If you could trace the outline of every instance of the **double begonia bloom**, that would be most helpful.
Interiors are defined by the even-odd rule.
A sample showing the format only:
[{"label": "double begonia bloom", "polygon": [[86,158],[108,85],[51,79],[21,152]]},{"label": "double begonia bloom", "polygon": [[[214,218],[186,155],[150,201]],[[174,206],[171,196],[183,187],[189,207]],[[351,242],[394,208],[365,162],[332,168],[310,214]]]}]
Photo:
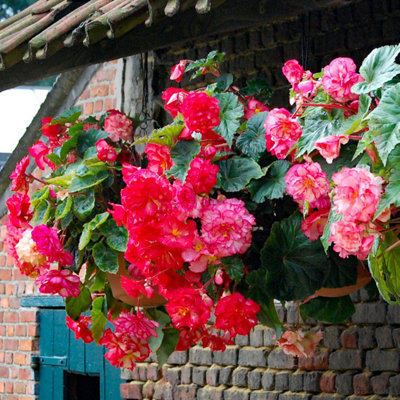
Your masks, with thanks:
[{"label": "double begonia bloom", "polygon": [[255,224],[255,217],[246,210],[244,202],[235,198],[225,199],[222,197],[216,200],[212,199],[207,207],[203,211],[201,219],[202,226],[201,231],[202,239],[212,253],[220,257],[224,257],[236,254],[243,254],[250,246],[252,238],[252,229]]},{"label": "double begonia bloom", "polygon": [[213,301],[205,294],[197,290],[190,288],[182,288],[174,291],[166,306],[167,311],[174,325],[178,329],[185,326],[194,329],[205,325],[209,320],[211,313],[211,308],[213,305]]},{"label": "double begonia bloom", "polygon": [[30,264],[38,271],[38,267],[43,267],[47,265],[47,257],[39,251],[37,244],[32,237],[32,229],[26,229],[22,236],[15,247],[16,253],[18,257],[18,261],[21,263],[25,263]]},{"label": "double begonia bloom", "polygon": [[182,105],[185,98],[189,93],[186,90],[178,88],[171,87],[162,92],[162,98],[166,104],[164,106],[165,110],[169,112],[174,119],[181,110]]},{"label": "double begonia bloom", "polygon": [[197,230],[195,221],[191,220],[187,220],[186,222],[179,220],[175,215],[171,214],[164,219],[160,222],[159,241],[165,245],[171,247],[184,249],[192,247]]},{"label": "double begonia bloom", "polygon": [[292,86],[296,91],[297,87],[297,86],[302,79],[304,74],[304,70],[303,68],[296,59],[293,59],[286,61],[283,67],[282,68],[282,72]]},{"label": "double begonia bloom", "polygon": [[324,209],[312,212],[301,224],[301,229],[306,236],[307,236],[310,241],[316,241],[323,233],[328,220],[329,213],[329,209]]},{"label": "double begonia bloom", "polygon": [[36,143],[29,148],[29,152],[31,156],[35,158],[35,161],[38,167],[42,170],[46,169],[46,165],[52,169],[53,171],[56,167],[56,165],[51,161],[46,156],[51,153],[51,149],[43,142],[39,140]]},{"label": "double begonia bloom", "polygon": [[130,279],[124,276],[121,276],[121,286],[127,294],[133,298],[137,298],[141,295],[143,295],[149,299],[153,298],[154,296],[154,288],[151,286],[142,281],[138,281],[133,279]]},{"label": "double begonia bloom", "polygon": [[116,160],[117,158],[117,153],[113,146],[109,145],[105,139],[101,139],[96,142],[97,158],[102,161],[105,162],[112,162]]},{"label": "double begonia bloom", "polygon": [[125,114],[119,111],[115,110],[109,110],[109,115],[105,118],[104,123],[104,130],[109,133],[109,137],[112,141],[116,142],[120,140],[131,141],[134,131],[133,130],[133,124],[132,120],[128,118]]},{"label": "double begonia bloom", "polygon": [[17,163],[13,173],[9,176],[12,181],[11,186],[11,190],[15,192],[19,192],[23,193],[28,191],[29,187],[29,178],[26,174],[26,169],[28,168],[30,161],[29,156],[26,156],[21,159],[21,161]]},{"label": "double begonia bloom", "polygon": [[360,260],[365,260],[368,256],[375,238],[375,235],[369,235],[364,224],[360,224],[352,221],[343,220],[333,223],[330,228],[331,236],[328,241],[334,243],[333,249],[338,253],[340,257],[345,258],[350,255],[354,255]]},{"label": "double begonia bloom", "polygon": [[268,111],[270,109],[261,102],[251,97],[247,97],[248,102],[246,106],[244,106],[245,119],[248,120],[255,115],[261,112]]},{"label": "double begonia bloom", "polygon": [[333,160],[339,157],[340,149],[340,145],[348,143],[350,137],[346,135],[334,136],[336,135],[329,135],[319,140],[314,143],[314,147],[318,150],[322,157],[326,160],[328,164],[332,164]]},{"label": "double begonia bloom", "polygon": [[57,294],[63,297],[78,297],[80,293],[80,278],[71,271],[67,269],[60,270],[50,270],[41,275],[35,280],[35,284],[39,287],[39,291],[42,293],[51,294]]},{"label": "double begonia bloom", "polygon": [[323,337],[323,331],[313,332],[307,332],[295,330],[288,330],[283,333],[281,337],[276,343],[277,346],[282,347],[285,354],[296,356],[300,358],[308,358],[314,356],[314,351],[316,347]]},{"label": "double begonia bloom", "polygon": [[308,202],[311,209],[315,207],[320,208],[329,191],[330,184],[325,173],[322,169],[319,163],[305,163],[303,164],[297,164],[292,166],[286,174],[285,181],[287,184],[286,190],[300,206],[303,206],[305,202]]},{"label": "double begonia bloom", "polygon": [[191,92],[184,100],[181,108],[181,112],[184,118],[184,122],[189,130],[201,133],[205,133],[220,124],[220,115],[219,101],[215,98],[211,97],[207,94],[203,92]]},{"label": "double begonia bloom", "polygon": [[133,335],[139,339],[148,340],[152,336],[157,337],[158,335],[155,329],[160,326],[158,322],[147,318],[139,311],[135,314],[123,310],[117,318],[113,322],[116,328],[116,332],[125,333],[129,335]]},{"label": "double begonia bloom", "polygon": [[170,80],[173,80],[179,83],[180,82],[181,82],[188,60],[180,60],[180,62],[172,67],[171,69]]},{"label": "double begonia bloom", "polygon": [[383,178],[374,175],[365,168],[348,168],[346,167],[333,175],[332,179],[336,186],[333,190],[334,195],[333,200],[337,213],[341,215],[348,221],[355,221],[368,222],[373,217],[381,197]]},{"label": "double begonia bloom", "polygon": [[92,322],[92,316],[82,316],[81,314],[78,321],[75,321],[68,316],[66,316],[66,324],[75,334],[75,339],[82,339],[86,343],[90,343],[94,341],[93,336],[89,326]]},{"label": "double begonia bloom", "polygon": [[25,193],[16,193],[7,199],[6,203],[8,210],[8,220],[14,227],[18,228],[27,227],[29,223],[33,216],[33,213],[30,209],[31,205],[29,196]]},{"label": "double begonia bloom", "polygon": [[294,144],[300,137],[302,133],[302,128],[296,119],[291,117],[291,114],[285,108],[275,108],[270,111],[267,117],[264,125],[266,142],[266,148],[271,154],[275,155],[278,159],[282,159],[286,158],[287,154]]},{"label": "double begonia bloom", "polygon": [[216,165],[211,163],[210,159],[206,159],[199,157],[195,157],[190,164],[190,168],[187,174],[186,183],[191,185],[193,189],[196,194],[209,194],[212,189],[217,183],[217,175],[219,171],[219,167]]},{"label": "double begonia bloom", "polygon": [[42,118],[42,134],[49,138],[49,145],[51,149],[61,146],[64,142],[70,138],[66,133],[66,129],[65,125],[57,124],[51,124],[53,117]]},{"label": "double begonia bloom", "polygon": [[360,96],[351,91],[352,86],[364,80],[361,75],[355,72],[356,70],[356,66],[354,62],[351,58],[342,57],[332,60],[330,64],[324,67],[324,75],[322,79],[322,85],[325,91],[335,100],[339,102],[345,102],[355,100]]},{"label": "double begonia bloom", "polygon": [[165,170],[169,170],[173,165],[173,161],[170,155],[170,148],[171,147],[157,144],[148,144],[145,149],[145,152],[147,156],[148,162],[147,169],[156,173],[161,176]]},{"label": "double begonia bloom", "polygon": [[239,293],[235,293],[226,296],[219,300],[215,309],[215,327],[218,329],[222,329],[229,332],[230,336],[234,337],[237,335],[245,335],[249,334],[251,329],[257,324],[257,314],[260,310],[260,306],[251,299],[245,299],[244,296]]}]

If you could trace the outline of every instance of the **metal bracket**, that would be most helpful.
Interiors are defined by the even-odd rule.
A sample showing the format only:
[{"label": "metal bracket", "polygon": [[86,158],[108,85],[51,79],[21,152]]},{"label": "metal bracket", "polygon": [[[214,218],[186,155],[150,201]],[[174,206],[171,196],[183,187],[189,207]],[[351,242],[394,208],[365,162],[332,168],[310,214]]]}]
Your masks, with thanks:
[{"label": "metal bracket", "polygon": [[65,366],[67,365],[67,358],[66,356],[62,357],[58,357],[40,356],[32,356],[31,359],[31,365],[33,369],[36,369],[40,367],[40,365]]}]

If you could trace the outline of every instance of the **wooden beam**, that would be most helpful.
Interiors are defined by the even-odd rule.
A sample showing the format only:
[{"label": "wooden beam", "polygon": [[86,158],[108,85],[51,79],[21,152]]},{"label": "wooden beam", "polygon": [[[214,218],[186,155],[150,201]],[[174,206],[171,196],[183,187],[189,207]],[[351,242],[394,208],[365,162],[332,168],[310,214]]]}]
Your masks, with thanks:
[{"label": "wooden beam", "polygon": [[0,72],[0,90],[13,87],[67,71],[74,68],[107,61],[148,51],[179,45],[184,46],[185,42],[195,40],[205,40],[209,36],[228,33],[234,30],[244,29],[286,20],[310,11],[322,8],[338,6],[349,3],[349,0],[326,0],[322,1],[314,0],[226,0],[221,5],[211,8],[210,12],[204,15],[199,15],[193,7],[178,13],[172,17],[161,16],[148,28],[143,23],[121,37],[112,40],[107,38],[87,47],[80,45],[62,49],[44,60],[35,60],[26,64],[21,62],[8,69]]}]

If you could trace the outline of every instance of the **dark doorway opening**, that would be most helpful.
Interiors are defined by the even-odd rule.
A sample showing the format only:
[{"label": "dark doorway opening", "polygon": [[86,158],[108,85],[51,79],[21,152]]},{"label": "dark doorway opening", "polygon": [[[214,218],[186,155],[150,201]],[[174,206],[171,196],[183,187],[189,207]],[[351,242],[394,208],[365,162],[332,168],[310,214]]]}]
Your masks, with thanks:
[{"label": "dark doorway opening", "polygon": [[100,377],[96,376],[66,372],[65,373],[65,400],[100,400]]}]

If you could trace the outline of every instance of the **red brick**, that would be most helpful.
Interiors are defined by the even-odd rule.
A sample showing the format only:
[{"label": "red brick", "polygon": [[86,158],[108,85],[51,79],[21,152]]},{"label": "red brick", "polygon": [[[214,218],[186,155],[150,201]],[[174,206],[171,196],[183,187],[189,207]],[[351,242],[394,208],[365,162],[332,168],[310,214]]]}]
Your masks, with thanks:
[{"label": "red brick", "polygon": [[95,103],[94,108],[94,112],[96,112],[97,113],[102,111],[103,109],[103,101],[101,100],[96,100]]},{"label": "red brick", "polygon": [[6,286],[4,283],[0,283],[0,294],[5,294]]},{"label": "red brick", "polygon": [[[9,298],[4,297],[2,298],[1,298],[0,302],[0,306],[5,309],[8,309],[9,307]],[[5,321],[8,322],[18,322],[16,321]]]},{"label": "red brick", "polygon": [[11,297],[13,298],[10,298],[10,308],[15,309],[20,308],[20,299],[15,297]]},{"label": "red brick", "polygon": [[9,368],[4,366],[0,366],[0,377],[3,378],[8,378],[9,376]]},{"label": "red brick", "polygon": [[11,368],[11,379],[16,380],[19,374],[19,368],[18,368],[14,366],[12,367]]},{"label": "red brick", "polygon": [[358,329],[356,328],[351,328],[343,331],[341,335],[341,343],[343,347],[348,348],[357,348],[358,346]]},{"label": "red brick", "polygon": [[28,368],[23,368],[19,369],[19,379],[22,380],[31,380],[33,375],[32,370]]},{"label": "red brick", "polygon": [[9,295],[15,295],[16,293],[16,288],[15,284],[7,284],[6,287],[6,294]]},{"label": "red brick", "polygon": [[133,382],[121,384],[120,386],[120,390],[121,396],[123,399],[142,399],[142,392],[143,382],[134,382],[133,380]]},{"label": "red brick", "polygon": [[310,370],[326,370],[328,369],[329,361],[329,357],[330,351],[326,349],[324,350],[321,349],[320,352],[313,357],[311,358],[299,358],[298,365],[299,369]]},{"label": "red brick", "polygon": [[327,371],[321,376],[320,383],[320,388],[322,392],[333,393],[335,392],[335,383],[336,373],[335,373],[331,371]]},{"label": "red brick", "polygon": [[38,326],[35,324],[29,324],[28,327],[28,336],[33,337],[39,336],[38,335]]},{"label": "red brick", "polygon": [[0,393],[4,393],[5,391],[5,382],[0,382]]},{"label": "red brick", "polygon": [[108,95],[109,93],[109,85],[105,85],[107,84],[103,85],[97,85],[92,87],[91,89],[91,93],[90,93],[92,98],[100,97],[104,97]]},{"label": "red brick", "polygon": [[3,322],[4,318],[4,311],[0,311],[0,322]]},{"label": "red brick", "polygon": [[17,364],[22,365],[26,365],[27,363],[27,356],[25,354],[17,353],[15,354],[14,355],[14,362]]},{"label": "red brick", "polygon": [[[7,262],[7,259],[5,255],[0,255],[0,266],[5,266]],[[1,252],[1,248],[0,250]]]},{"label": "red brick", "polygon": [[91,115],[93,112],[94,105],[93,102],[88,102],[90,103],[86,103],[84,107],[84,114],[87,115]]},{"label": "red brick", "polygon": [[101,69],[96,73],[96,77],[98,82],[109,81],[113,80],[115,78],[116,72],[115,70],[107,70]]},{"label": "red brick", "polygon": [[21,322],[35,322],[36,320],[37,312],[35,311],[21,311],[20,315],[21,317]]},{"label": "red brick", "polygon": [[13,362],[13,353],[9,352],[6,352],[5,355],[5,363],[8,364],[12,364]]},{"label": "red brick", "polygon": [[362,373],[360,374],[355,374],[353,378],[353,382],[354,394],[359,395],[367,395],[371,393],[371,386],[370,379],[371,373]]},{"label": "red brick", "polygon": [[19,344],[17,339],[4,339],[3,344],[4,351],[5,350],[14,350],[12,351],[18,350],[18,344]]},{"label": "red brick", "polygon": [[7,325],[7,336],[9,337],[13,337],[15,333],[15,327],[13,325],[9,325],[8,327]]},{"label": "red brick", "polygon": [[15,388],[15,392],[19,394],[26,394],[26,390],[27,386],[26,383],[22,382],[16,382],[14,386]]},{"label": "red brick", "polygon": [[0,326],[0,336],[6,336],[6,326],[2,325],[4,326]]},{"label": "red brick", "polygon": [[109,98],[105,100],[104,109],[106,111],[112,109],[113,105],[113,100]]},{"label": "red brick", "polygon": [[25,281],[31,278],[29,278],[21,273],[19,269],[15,268],[13,270],[13,280],[18,281]]},{"label": "red brick", "polygon": [[[1,268],[0,271],[0,279],[4,281],[10,281],[12,278],[12,271],[9,269]],[[0,260],[3,257],[5,262],[5,258],[4,256],[0,256]],[[1,263],[0,266],[4,266],[5,263]]]},{"label": "red brick", "polygon": [[110,95],[115,95],[115,83],[111,83],[110,86]]},{"label": "red brick", "polygon": [[0,363],[4,363],[5,359],[5,353],[4,351],[0,351]]},{"label": "red brick", "polygon": [[32,340],[20,340],[19,350],[24,351],[31,351],[36,349],[35,342]]},{"label": "red brick", "polygon": [[9,393],[14,393],[14,386],[12,382],[6,382],[6,392]]},{"label": "red brick", "polygon": [[9,267],[11,267],[15,266],[15,260],[12,256],[8,256],[6,265]]},{"label": "red brick", "polygon": [[26,336],[27,334],[27,327],[24,325],[17,325],[15,331],[16,336]]},{"label": "red brick", "polygon": [[[17,323],[19,320],[19,314],[16,312],[5,312],[4,315],[4,322],[9,323]],[[3,299],[1,299],[1,303],[3,303]]]},{"label": "red brick", "polygon": [[18,397],[19,396],[11,395],[7,395],[1,400],[19,400]]},{"label": "red brick", "polygon": [[85,89],[82,93],[80,97],[79,96],[79,100],[86,100],[90,98],[90,91],[89,89]]}]

